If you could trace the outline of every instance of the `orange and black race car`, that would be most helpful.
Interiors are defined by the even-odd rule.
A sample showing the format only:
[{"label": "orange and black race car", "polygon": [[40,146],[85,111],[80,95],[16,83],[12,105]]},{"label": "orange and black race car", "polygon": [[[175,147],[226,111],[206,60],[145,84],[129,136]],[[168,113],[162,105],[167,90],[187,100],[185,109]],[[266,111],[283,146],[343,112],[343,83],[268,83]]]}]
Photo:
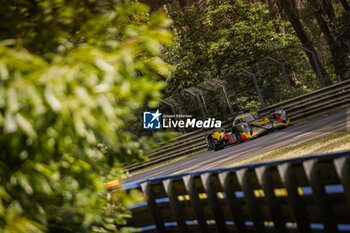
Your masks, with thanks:
[{"label": "orange and black race car", "polygon": [[270,131],[286,127],[290,124],[290,120],[285,111],[283,110],[276,110],[267,115],[269,116],[260,117],[257,112],[250,112],[241,114],[235,117],[233,124],[231,133],[226,133],[224,129],[219,130],[209,134],[206,137],[208,145],[208,150],[217,150],[231,144],[238,143],[242,142],[248,139],[252,139],[265,134]]}]

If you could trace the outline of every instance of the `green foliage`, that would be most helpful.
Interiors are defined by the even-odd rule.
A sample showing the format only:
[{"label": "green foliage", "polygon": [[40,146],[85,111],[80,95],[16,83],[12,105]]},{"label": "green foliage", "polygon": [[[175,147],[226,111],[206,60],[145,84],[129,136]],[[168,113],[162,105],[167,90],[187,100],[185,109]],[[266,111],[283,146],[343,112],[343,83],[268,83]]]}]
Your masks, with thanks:
[{"label": "green foliage", "polygon": [[0,232],[99,232],[118,231],[116,224],[125,223],[125,218],[128,214],[122,204],[126,203],[125,196],[120,195],[118,204],[109,204],[106,198],[105,181],[123,177],[122,164],[144,159],[143,150],[148,142],[145,137],[138,139],[125,130],[125,125],[133,119],[135,111],[144,105],[155,107],[158,103],[164,83],[157,80],[161,77],[169,75],[169,67],[160,57],[162,44],[170,44],[172,35],[167,29],[169,22],[164,15],[159,13],[149,14],[146,6],[125,1],[106,0],[102,1],[40,1],[31,1],[7,2],[1,9],[1,15],[6,21],[1,20],[2,41],[0,45],[0,132]]},{"label": "green foliage", "polygon": [[[295,47],[299,42],[294,33],[289,33],[291,28],[288,23],[274,19],[267,9],[265,4],[259,3],[244,3],[247,1],[237,0],[233,1],[226,0],[222,1],[211,1],[208,9],[189,7],[181,9],[176,8],[170,11],[176,30],[174,45],[166,50],[166,60],[175,66],[171,77],[168,81],[167,96],[192,86],[196,86],[204,81],[213,78],[221,78],[226,80],[227,88],[236,111],[261,107],[254,85],[250,76],[241,72],[239,68],[244,67],[257,74],[264,98],[268,104],[284,99],[290,96],[279,65],[265,60],[267,56],[272,56],[294,66],[299,71],[305,71],[301,64],[304,60],[300,59],[303,52]],[[227,109],[223,95],[220,101],[215,101],[214,107],[216,112],[222,112],[221,109]],[[280,33],[277,29],[283,27],[287,33]],[[211,95],[206,102],[211,103],[215,98]],[[298,57],[297,62],[294,57]]]},{"label": "green foliage", "polygon": [[211,44],[211,49],[210,54],[215,68],[214,72],[219,75],[226,74],[233,74],[238,67],[243,67],[248,66],[254,63],[259,59],[264,58],[268,55],[292,45],[297,40],[290,34],[276,33],[277,27],[282,25],[271,17],[265,5],[261,4],[245,4],[239,0],[232,2],[225,2],[208,13],[208,17],[207,22],[210,27],[210,31],[215,31],[214,40]]},{"label": "green foliage", "polygon": [[341,15],[338,20],[339,27],[339,31],[343,36],[349,40],[350,40],[350,12],[348,11],[343,11]]},{"label": "green foliage", "polygon": [[224,1],[216,6],[213,2],[208,11],[202,11],[196,8],[187,8],[180,14],[176,12],[172,14],[175,26],[180,29],[175,42],[175,46],[170,49],[167,59],[176,65],[172,78],[169,82],[171,87],[171,91],[176,91],[200,82],[211,77],[215,77],[225,75],[232,75],[236,73],[238,68],[248,66],[253,64],[258,60],[272,54],[276,51],[287,48],[297,43],[297,39],[294,35],[286,33],[285,34],[276,32],[277,27],[282,26],[281,22],[272,19],[264,4],[259,3],[253,4],[247,4],[242,1]]}]

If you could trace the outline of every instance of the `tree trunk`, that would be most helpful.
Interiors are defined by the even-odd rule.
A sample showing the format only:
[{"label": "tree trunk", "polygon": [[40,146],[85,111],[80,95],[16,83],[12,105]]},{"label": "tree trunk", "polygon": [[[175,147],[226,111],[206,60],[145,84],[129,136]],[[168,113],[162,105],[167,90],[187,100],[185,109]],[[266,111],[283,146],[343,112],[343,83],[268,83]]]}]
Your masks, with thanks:
[{"label": "tree trunk", "polygon": [[178,0],[179,6],[180,4],[181,9],[183,9],[186,5],[187,4],[185,0]]},{"label": "tree trunk", "polygon": [[[297,13],[297,9],[293,9],[290,0],[278,0],[279,3],[293,27],[299,39],[303,46],[311,50],[315,53],[316,57],[316,61],[315,62],[318,63],[321,68],[321,73],[322,71],[324,78],[325,76],[325,71],[322,67],[320,62],[319,57],[315,49],[312,41],[311,41],[304,28]],[[310,63],[313,69],[318,76],[318,71],[317,66],[314,62],[314,60],[312,54],[306,52],[307,55]],[[331,83],[327,80],[325,80],[327,84]],[[323,77],[319,77],[320,80]]]},{"label": "tree trunk", "polygon": [[333,27],[337,27],[336,26],[337,23],[335,14],[332,2],[332,0],[322,0],[323,9],[324,9],[327,14],[327,15],[329,19],[333,25]]},{"label": "tree trunk", "polygon": [[[326,11],[321,8],[317,0],[309,0],[314,10],[315,16],[320,27],[326,39],[332,55],[332,59],[335,72],[337,75],[338,81],[340,81],[347,78],[348,76],[347,65],[348,67],[349,61],[347,55],[347,47],[343,44],[341,40],[333,35],[331,26],[327,17]],[[337,25],[332,25],[335,26]]]},{"label": "tree trunk", "polygon": [[[267,0],[267,2],[266,4],[272,16],[277,20],[281,20],[281,16],[277,3],[273,0]],[[277,33],[285,33],[285,28],[281,26],[280,26],[276,29]]]},{"label": "tree trunk", "polygon": [[292,85],[296,87],[301,87],[303,89],[307,90],[308,88],[307,86],[300,82],[298,78],[297,77],[296,73],[293,70],[290,74],[291,79],[292,81]]},{"label": "tree trunk", "polygon": [[341,3],[343,7],[346,11],[349,11],[350,9],[350,7],[348,3],[347,4],[347,0],[340,0]]},{"label": "tree trunk", "polygon": [[297,16],[300,17],[299,14],[299,12],[300,0],[291,0],[292,9]]}]

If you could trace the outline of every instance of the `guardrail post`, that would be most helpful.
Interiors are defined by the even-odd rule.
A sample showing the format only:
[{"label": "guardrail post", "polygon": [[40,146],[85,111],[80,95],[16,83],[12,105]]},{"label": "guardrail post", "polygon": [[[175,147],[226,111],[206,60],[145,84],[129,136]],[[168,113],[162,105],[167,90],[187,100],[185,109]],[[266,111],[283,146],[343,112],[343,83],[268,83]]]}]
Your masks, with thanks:
[{"label": "guardrail post", "polygon": [[[175,106],[169,102],[163,99],[160,99],[160,103],[161,102],[166,105],[170,107],[172,111],[172,112],[175,116],[175,119],[177,119],[176,114]],[[184,133],[182,129],[178,126],[177,125],[177,130],[183,134]]]},{"label": "guardrail post", "polygon": [[329,199],[325,191],[324,185],[323,185],[319,167],[317,160],[313,159],[308,161],[303,162],[303,166],[305,170],[306,175],[312,187],[313,192],[313,196],[319,208],[320,214],[322,218],[326,231],[330,233],[334,233],[338,232],[337,222],[336,221],[334,212]]},{"label": "guardrail post", "polygon": [[312,55],[312,59],[313,57],[314,64],[316,68],[317,75],[319,78],[322,86],[325,87],[326,85],[324,76],[321,70],[320,64],[318,62],[317,57],[314,51],[311,50],[303,46],[299,45],[297,46],[299,47],[305,51],[311,53]]},{"label": "guardrail post", "polygon": [[269,208],[274,222],[274,227],[276,230],[276,232],[282,233],[287,232],[287,231],[280,204],[277,199],[274,193],[273,179],[272,177],[270,168],[266,166],[262,166],[262,167],[255,168],[256,173],[259,183],[264,191]]},{"label": "guardrail post", "polygon": [[347,201],[348,207],[350,210],[350,158],[348,157],[349,158],[343,157],[345,158],[339,158],[334,160],[334,164],[339,178],[343,186],[344,190],[344,194]]},{"label": "guardrail post", "polygon": [[305,207],[305,205],[303,201],[300,197],[298,193],[298,186],[295,172],[293,169],[291,164],[287,163],[286,164],[282,164],[277,166],[282,182],[284,183],[287,190],[288,195],[287,197],[289,201],[292,210],[294,214],[299,232],[311,233],[310,223],[308,219],[307,211]]},{"label": "guardrail post", "polygon": [[256,229],[256,232],[262,233],[266,232],[261,211],[261,210],[254,194],[254,191],[252,187],[251,180],[248,173],[248,169],[244,168],[245,169],[241,169],[236,172],[238,180],[239,183],[244,193],[244,198],[248,207],[252,220],[254,224],[254,228]]},{"label": "guardrail post", "polygon": [[280,65],[282,69],[282,73],[284,77],[290,93],[291,97],[294,97],[295,95],[291,85],[290,81],[288,77],[288,75],[286,71],[286,67],[284,63],[281,62],[276,59],[269,56],[266,58]]},{"label": "guardrail post", "polygon": [[237,227],[237,232],[247,232],[247,230],[242,209],[240,202],[237,198],[235,193],[233,177],[236,174],[231,174],[229,171],[221,173],[218,174],[219,178],[221,184],[224,189],[229,206],[235,225],[236,229]]},{"label": "guardrail post", "polygon": [[173,183],[174,182],[170,179],[166,179],[168,180],[164,180],[163,183],[164,188],[168,195],[172,212],[175,218],[179,229],[181,233],[187,233],[188,231],[186,223],[182,209],[181,209],[179,204],[178,195],[175,190]]},{"label": "guardrail post", "polygon": [[242,68],[238,68],[242,71],[252,76],[253,77],[253,81],[258,95],[261,103],[263,108],[264,106],[265,108],[265,103],[262,95],[261,90],[257,81],[256,75],[253,73],[249,71],[244,68],[240,67]]},{"label": "guardrail post", "polygon": [[168,105],[171,109],[173,114],[176,116],[176,113],[175,106],[169,102],[163,99],[160,99],[160,103],[161,102],[166,105]]},{"label": "guardrail post", "polygon": [[210,207],[214,216],[216,225],[218,229],[218,232],[226,233],[228,231],[223,213],[223,212],[220,206],[220,203],[217,198],[217,194],[213,184],[212,175],[211,173],[205,173],[200,175],[204,188],[208,195],[208,199]]},{"label": "guardrail post", "polygon": [[195,97],[196,98],[202,114],[204,120],[208,119],[207,118],[204,108],[204,107],[199,95],[191,90],[187,89],[185,89],[185,93],[186,92]]},{"label": "guardrail post", "polygon": [[149,182],[143,182],[145,183],[141,183],[141,188],[146,197],[147,202],[149,207],[151,211],[152,216],[154,220],[154,222],[159,232],[161,233],[166,231],[161,214],[159,208],[158,208],[155,200],[154,195],[151,189],[151,186]]},{"label": "guardrail post", "polygon": [[230,111],[230,113],[233,117],[234,113],[231,102],[229,98],[227,90],[224,84],[218,81],[219,80],[211,79],[213,80],[209,80],[211,81],[218,85],[222,88],[226,101]]},{"label": "guardrail post", "polygon": [[207,225],[205,216],[204,215],[203,207],[200,202],[198,190],[197,189],[194,182],[194,178],[192,175],[188,175],[183,177],[183,180],[188,193],[190,197],[190,200],[192,208],[193,209],[198,221],[199,226],[202,233],[209,233],[210,231]]}]

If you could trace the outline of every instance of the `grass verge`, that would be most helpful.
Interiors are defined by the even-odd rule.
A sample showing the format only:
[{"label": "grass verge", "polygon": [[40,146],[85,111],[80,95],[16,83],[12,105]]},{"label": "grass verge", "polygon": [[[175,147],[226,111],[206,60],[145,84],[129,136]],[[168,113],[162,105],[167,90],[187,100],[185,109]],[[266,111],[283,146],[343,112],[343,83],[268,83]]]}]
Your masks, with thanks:
[{"label": "grass verge", "polygon": [[337,152],[343,151],[350,150],[350,131],[346,131],[333,134],[329,136],[324,137],[310,141],[277,149],[249,158],[238,161],[225,165],[225,167],[242,165],[245,164],[258,162],[269,161],[273,161],[287,159],[314,154]]}]

